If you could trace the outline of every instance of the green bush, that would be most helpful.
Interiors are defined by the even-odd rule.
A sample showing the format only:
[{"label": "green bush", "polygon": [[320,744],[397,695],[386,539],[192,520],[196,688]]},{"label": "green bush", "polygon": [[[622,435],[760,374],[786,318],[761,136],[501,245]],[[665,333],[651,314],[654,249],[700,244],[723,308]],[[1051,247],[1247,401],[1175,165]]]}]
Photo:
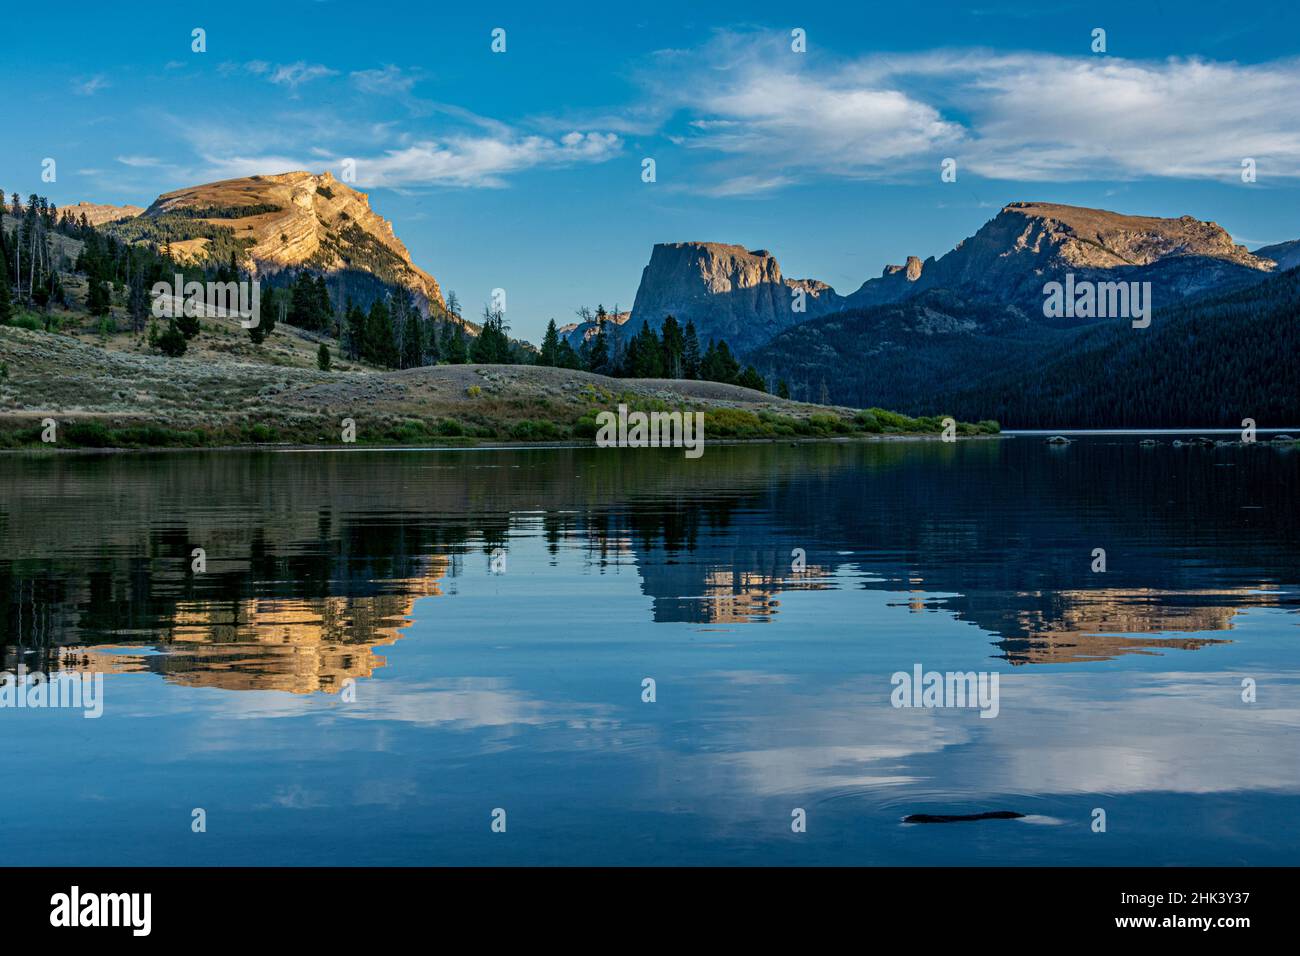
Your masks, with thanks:
[{"label": "green bush", "polygon": [[853,420],[854,426],[859,430],[871,433],[878,433],[883,431],[883,426],[878,417],[870,410],[860,410],[855,416]]},{"label": "green bush", "polygon": [[548,441],[557,440],[562,437],[557,426],[553,423],[545,420],[537,421],[524,420],[516,423],[510,430],[511,437],[520,441]]},{"label": "green bush", "polygon": [[849,431],[852,427],[845,420],[834,414],[828,413],[813,413],[808,418],[808,423],[811,429],[816,433],[824,434],[841,433]]}]

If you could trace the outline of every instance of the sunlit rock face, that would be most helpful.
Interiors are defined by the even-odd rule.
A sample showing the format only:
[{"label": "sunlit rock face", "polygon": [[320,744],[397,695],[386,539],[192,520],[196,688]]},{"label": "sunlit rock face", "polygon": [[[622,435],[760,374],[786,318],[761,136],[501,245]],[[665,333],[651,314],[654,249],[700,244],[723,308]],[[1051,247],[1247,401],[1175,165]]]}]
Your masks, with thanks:
[{"label": "sunlit rock face", "polygon": [[[274,175],[246,177],[190,187],[163,194],[144,212],[144,216],[190,215],[201,221],[232,229],[236,239],[252,240],[247,263],[259,273],[273,273],[289,267],[306,266],[328,273],[350,268],[371,273],[381,280],[407,287],[422,305],[443,306],[442,292],[435,278],[414,264],[406,247],[396,235],[390,222],[371,210],[368,195],[336,180],[329,172],[318,174],[298,171]],[[173,254],[200,256],[208,240],[196,239],[172,244]],[[195,212],[210,212],[210,216],[195,216]]]}]

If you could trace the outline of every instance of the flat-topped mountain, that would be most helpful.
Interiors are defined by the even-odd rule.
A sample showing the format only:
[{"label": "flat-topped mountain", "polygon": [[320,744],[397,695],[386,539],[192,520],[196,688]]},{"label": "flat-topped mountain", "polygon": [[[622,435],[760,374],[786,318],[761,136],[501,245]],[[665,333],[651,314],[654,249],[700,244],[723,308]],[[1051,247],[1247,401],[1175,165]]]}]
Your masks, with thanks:
[{"label": "flat-topped mountain", "polygon": [[725,339],[734,349],[742,350],[759,345],[784,329],[835,308],[841,299],[827,284],[813,280],[784,278],[777,260],[766,250],[749,250],[742,246],[707,242],[656,243],[642,275],[629,322],[623,327],[634,332],[647,320],[656,330],[669,313],[683,323],[694,321],[701,342],[713,338]]},{"label": "flat-topped mountain", "polygon": [[[392,224],[371,209],[368,196],[336,180],[328,171],[318,175],[303,171],[234,179],[180,189],[161,195],[143,214],[148,218],[179,217],[230,229],[235,239],[246,245],[245,262],[262,275],[301,265],[330,274],[352,270],[367,272],[384,282],[409,288],[422,304],[444,305],[441,291],[435,278],[414,264],[405,245],[395,235]],[[200,257],[207,252],[211,240],[202,236],[170,244],[174,255]]]}]

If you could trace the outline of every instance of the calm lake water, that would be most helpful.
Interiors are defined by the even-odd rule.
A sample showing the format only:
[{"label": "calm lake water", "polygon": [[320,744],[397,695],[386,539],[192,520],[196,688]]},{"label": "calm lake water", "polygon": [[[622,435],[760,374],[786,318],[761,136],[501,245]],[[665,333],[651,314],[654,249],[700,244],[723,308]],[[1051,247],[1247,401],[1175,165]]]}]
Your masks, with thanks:
[{"label": "calm lake water", "polygon": [[[699,461],[661,450],[242,452],[0,458],[0,630],[5,670],[103,674],[103,717],[71,709],[0,708],[0,864],[1294,864],[1300,861],[1300,554],[1300,452],[1282,447],[1142,448],[1136,436],[1096,436],[1058,448],[1034,439],[710,447]],[[894,707],[892,674],[925,670],[998,674],[997,717],[971,707]],[[1024,818],[907,825],[908,814],[970,814],[1011,810]],[[506,833],[491,831],[494,809],[506,810]],[[205,549],[206,571],[192,571],[193,549]],[[206,832],[192,832],[194,809],[206,812]]]}]

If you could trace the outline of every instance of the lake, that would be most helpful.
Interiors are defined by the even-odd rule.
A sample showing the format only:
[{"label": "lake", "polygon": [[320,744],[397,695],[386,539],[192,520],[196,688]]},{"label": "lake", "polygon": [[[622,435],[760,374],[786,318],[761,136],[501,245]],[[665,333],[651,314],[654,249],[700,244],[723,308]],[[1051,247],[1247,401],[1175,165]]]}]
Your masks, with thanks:
[{"label": "lake", "polygon": [[[698,461],[661,449],[244,451],[0,457],[0,623],[4,668],[102,682],[99,718],[73,706],[0,708],[0,863],[9,865],[866,864],[1294,864],[1300,856],[1300,602],[1300,451],[1293,446],[1144,447],[1136,435],[1096,435],[1055,447],[1034,436],[956,442],[909,441],[710,446]],[[1020,817],[939,823],[904,823],[908,815],[963,816],[999,811]]]}]

